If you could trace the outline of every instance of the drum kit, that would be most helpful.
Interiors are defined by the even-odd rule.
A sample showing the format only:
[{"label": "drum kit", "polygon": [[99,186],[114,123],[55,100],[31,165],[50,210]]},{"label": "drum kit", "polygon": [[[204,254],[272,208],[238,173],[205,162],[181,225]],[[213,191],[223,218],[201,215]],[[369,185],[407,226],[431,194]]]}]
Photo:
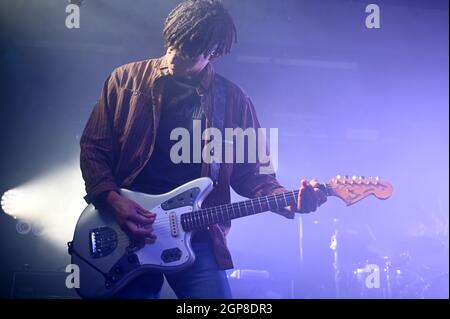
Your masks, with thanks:
[{"label": "drum kit", "polygon": [[[423,236],[413,236],[397,242],[391,242],[386,245],[390,249],[383,249],[377,241],[366,241],[356,240],[347,234],[343,235],[336,231],[332,236],[330,246],[334,254],[334,264],[333,264],[336,293],[336,298],[391,299],[449,299],[449,270],[448,237],[444,238]],[[350,245],[356,241],[361,244],[357,246]]]}]

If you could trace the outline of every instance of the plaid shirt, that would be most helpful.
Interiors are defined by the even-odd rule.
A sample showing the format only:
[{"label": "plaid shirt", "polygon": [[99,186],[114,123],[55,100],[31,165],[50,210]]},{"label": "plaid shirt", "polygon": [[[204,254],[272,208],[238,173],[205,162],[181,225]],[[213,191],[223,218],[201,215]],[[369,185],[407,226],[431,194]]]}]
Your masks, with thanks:
[{"label": "plaid shirt", "polygon": [[[148,161],[153,151],[161,110],[161,104],[165,80],[169,76],[165,57],[124,64],[114,70],[106,80],[99,100],[95,106],[85,127],[80,143],[81,148],[80,163],[83,178],[85,182],[86,192],[85,200],[90,204],[101,194],[107,191],[114,190],[119,192],[121,188],[129,188]],[[221,163],[218,184],[204,201],[202,207],[208,207],[230,203],[230,186],[241,196],[252,198],[285,191],[273,174],[260,174],[259,169],[260,163]],[[225,79],[227,102],[224,121],[225,128],[260,128],[252,102],[238,86]],[[217,262],[222,269],[232,268],[233,264],[226,242],[226,236],[232,223],[213,225],[208,228],[212,241]],[[206,118],[206,127],[211,126],[213,94],[212,85],[217,74],[209,63],[203,72],[197,92],[201,97],[201,102]],[[203,162],[201,176],[210,176],[211,169],[210,164]]]}]

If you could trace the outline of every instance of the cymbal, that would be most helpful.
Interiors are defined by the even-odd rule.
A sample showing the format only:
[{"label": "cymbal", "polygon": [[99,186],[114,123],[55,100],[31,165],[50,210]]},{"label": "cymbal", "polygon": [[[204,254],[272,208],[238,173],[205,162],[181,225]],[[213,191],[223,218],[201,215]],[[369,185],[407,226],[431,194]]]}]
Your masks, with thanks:
[{"label": "cymbal", "polygon": [[399,246],[400,250],[404,252],[408,252],[411,256],[416,257],[423,256],[427,256],[442,253],[445,249],[445,245],[444,241],[436,238],[425,236],[413,236],[415,237],[410,237],[400,242]]}]

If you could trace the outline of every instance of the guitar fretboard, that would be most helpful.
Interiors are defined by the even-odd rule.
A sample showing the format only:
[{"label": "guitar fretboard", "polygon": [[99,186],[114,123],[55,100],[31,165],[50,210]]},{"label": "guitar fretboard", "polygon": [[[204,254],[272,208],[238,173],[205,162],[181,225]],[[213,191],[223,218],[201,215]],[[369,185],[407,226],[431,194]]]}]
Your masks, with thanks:
[{"label": "guitar fretboard", "polygon": [[[230,220],[235,219],[268,211],[281,209],[287,206],[296,206],[299,190],[295,190],[282,193],[265,196],[234,203],[217,206],[203,209],[189,213],[181,214],[181,225],[185,231],[190,231],[205,228],[210,225],[226,222]],[[320,188],[327,196],[332,194],[330,184],[321,184]]]}]

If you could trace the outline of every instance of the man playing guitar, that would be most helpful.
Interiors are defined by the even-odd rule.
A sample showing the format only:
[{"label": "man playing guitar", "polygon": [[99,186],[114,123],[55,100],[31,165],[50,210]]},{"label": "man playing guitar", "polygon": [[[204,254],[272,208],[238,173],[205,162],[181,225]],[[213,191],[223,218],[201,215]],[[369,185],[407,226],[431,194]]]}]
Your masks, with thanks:
[{"label": "man playing guitar", "polygon": [[[113,214],[121,228],[133,237],[151,245],[158,241],[153,228],[158,221],[155,214],[120,193],[122,188],[148,194],[162,194],[199,177],[212,177],[216,174],[214,190],[204,199],[202,208],[230,203],[230,186],[240,195],[251,198],[286,192],[273,175],[260,173],[260,163],[222,163],[218,169],[208,162],[174,163],[169,155],[176,141],[171,138],[171,132],[180,126],[192,134],[195,124],[199,123],[206,128],[214,126],[214,102],[218,91],[213,87],[220,80],[224,87],[225,107],[222,117],[224,127],[258,130],[260,126],[253,103],[238,86],[216,73],[211,63],[229,52],[236,39],[236,30],[232,18],[220,2],[213,0],[189,0],[181,3],[167,17],[163,31],[166,51],[164,57],[126,64],[115,69],[106,80],[101,96],[90,117],[81,138],[81,168],[86,187],[86,201],[100,208],[108,209]],[[226,244],[226,236],[230,227],[230,222],[221,222],[196,232],[192,239],[192,247],[196,255],[195,263],[184,270],[173,274],[165,274],[167,280],[179,298],[232,298],[224,269],[233,268],[231,256]],[[278,208],[276,212],[288,218],[293,218],[295,212],[310,213],[326,201],[326,196],[315,179],[311,181],[301,180],[297,204]],[[157,298],[163,282],[162,273],[148,273],[138,277],[112,297],[123,298]]]}]

